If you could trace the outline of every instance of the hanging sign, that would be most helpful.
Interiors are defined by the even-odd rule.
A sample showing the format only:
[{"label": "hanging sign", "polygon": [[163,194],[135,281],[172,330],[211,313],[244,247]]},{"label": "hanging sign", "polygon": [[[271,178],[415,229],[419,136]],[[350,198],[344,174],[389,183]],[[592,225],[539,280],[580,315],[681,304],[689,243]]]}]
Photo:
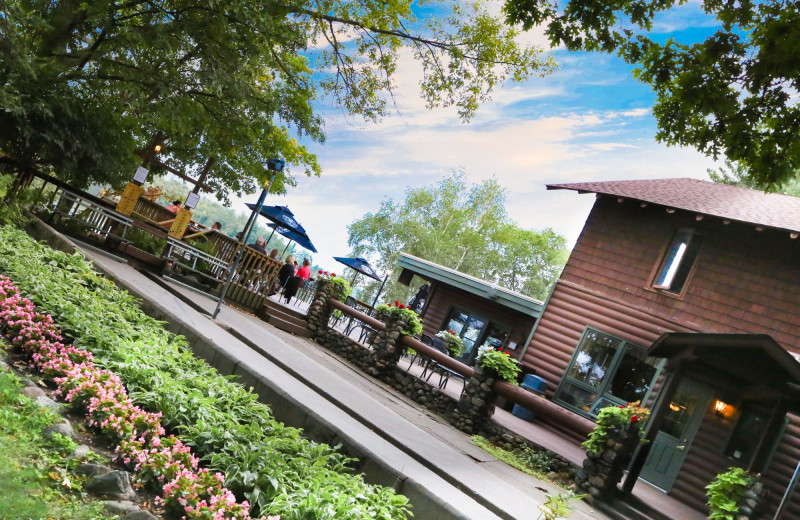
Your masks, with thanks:
[{"label": "hanging sign", "polygon": [[190,192],[188,195],[184,205],[188,209],[194,209],[199,201],[200,197],[199,193]]},{"label": "hanging sign", "polygon": [[149,173],[149,170],[141,166],[137,168],[133,181],[138,183],[143,184],[146,180]]}]

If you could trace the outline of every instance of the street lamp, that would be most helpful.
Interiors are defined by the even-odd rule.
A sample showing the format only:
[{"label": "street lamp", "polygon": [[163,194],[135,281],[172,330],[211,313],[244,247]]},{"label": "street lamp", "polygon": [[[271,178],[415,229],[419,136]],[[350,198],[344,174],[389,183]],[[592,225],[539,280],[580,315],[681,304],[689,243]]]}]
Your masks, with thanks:
[{"label": "street lamp", "polygon": [[244,255],[244,246],[247,242],[254,226],[254,223],[263,206],[265,198],[276,178],[282,171],[285,165],[285,161],[280,159],[268,159],[267,166],[270,171],[274,172],[268,183],[265,183],[256,205],[245,226],[242,236],[242,240],[237,247],[237,255],[235,260],[228,269],[227,278],[212,316],[213,319],[216,319],[226,295],[232,282],[234,273],[235,273]]},{"label": "street lamp", "polygon": [[392,273],[392,269],[390,269],[386,271],[385,276],[372,304],[372,306],[374,309],[376,305],[379,297],[384,288],[385,285]]}]

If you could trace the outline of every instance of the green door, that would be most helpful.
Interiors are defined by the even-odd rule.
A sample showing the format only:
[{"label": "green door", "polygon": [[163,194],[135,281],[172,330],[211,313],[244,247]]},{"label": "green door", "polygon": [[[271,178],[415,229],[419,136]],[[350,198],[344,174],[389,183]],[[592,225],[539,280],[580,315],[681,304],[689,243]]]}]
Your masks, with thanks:
[{"label": "green door", "polygon": [[661,405],[667,407],[663,421],[651,448],[643,469],[640,474],[640,478],[666,491],[670,490],[687,454],[695,434],[701,423],[711,395],[710,391],[698,385],[688,382],[682,382],[672,400]]}]

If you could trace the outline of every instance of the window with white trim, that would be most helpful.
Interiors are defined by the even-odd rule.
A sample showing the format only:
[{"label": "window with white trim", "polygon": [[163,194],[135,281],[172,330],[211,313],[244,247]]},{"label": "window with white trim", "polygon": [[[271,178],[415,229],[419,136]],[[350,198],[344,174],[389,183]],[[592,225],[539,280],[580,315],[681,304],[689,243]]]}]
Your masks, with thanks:
[{"label": "window with white trim", "polygon": [[682,229],[677,231],[662,260],[652,284],[653,288],[676,294],[681,293],[696,261],[703,240],[703,236],[697,235],[693,229]]}]

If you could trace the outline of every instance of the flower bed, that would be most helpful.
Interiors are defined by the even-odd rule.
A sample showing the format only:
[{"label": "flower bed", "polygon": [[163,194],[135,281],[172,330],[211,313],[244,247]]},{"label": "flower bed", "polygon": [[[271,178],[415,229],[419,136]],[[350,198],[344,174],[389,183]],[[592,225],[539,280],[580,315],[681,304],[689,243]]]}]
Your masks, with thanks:
[{"label": "flower bed", "polygon": [[[38,244],[17,229],[0,227],[0,267],[41,310],[52,314],[66,335],[73,338],[73,348],[53,336],[45,336],[49,346],[58,342],[64,347],[54,347],[60,358],[33,360],[54,375],[68,368],[78,377],[77,383],[62,383],[64,398],[73,390],[72,400],[78,406],[92,406],[96,426],[110,435],[132,428],[143,443],[140,447],[128,436],[121,437],[120,456],[138,467],[144,481],[184,477],[183,483],[197,482],[181,472],[187,463],[185,446],[207,463],[204,470],[187,469],[204,482],[218,472],[225,475],[224,485],[230,492],[207,496],[189,491],[174,500],[184,500],[199,515],[225,508],[244,514],[231,499],[248,500],[258,514],[279,515],[284,520],[308,518],[323,519],[406,519],[409,515],[407,499],[388,488],[369,485],[348,470],[350,460],[326,445],[303,440],[298,430],[277,423],[266,406],[258,402],[256,396],[192,355],[183,338],[166,332],[158,322],[142,314],[135,299],[95,273],[81,255],[67,255]],[[111,406],[107,398],[120,397],[127,386],[127,399]],[[45,320],[47,334],[57,334],[52,321]],[[166,504],[175,496],[172,487],[164,497]],[[161,437],[161,427],[176,437]],[[74,352],[69,348],[86,349],[86,355]],[[45,347],[35,354],[43,356],[50,351]],[[149,457],[140,460],[145,447]],[[133,421],[120,421],[120,416],[129,417]],[[87,372],[90,365],[100,372]]]},{"label": "flower bed", "polygon": [[58,389],[56,393],[77,408],[85,411],[89,425],[118,445],[116,453],[121,462],[138,472],[141,481],[162,486],[163,494],[159,501],[175,516],[188,519],[201,518],[250,519],[248,501],[238,503],[232,493],[224,485],[224,476],[218,472],[212,474],[206,469],[198,469],[198,460],[181,441],[173,437],[164,438],[165,432],[159,421],[161,413],[150,413],[133,404],[120,380],[112,373],[96,366],[91,353],[63,343],[61,333],[50,316],[37,313],[31,301],[21,296],[17,287],[6,277],[0,275],[0,324],[10,345],[28,355],[34,367],[52,378]]}]

